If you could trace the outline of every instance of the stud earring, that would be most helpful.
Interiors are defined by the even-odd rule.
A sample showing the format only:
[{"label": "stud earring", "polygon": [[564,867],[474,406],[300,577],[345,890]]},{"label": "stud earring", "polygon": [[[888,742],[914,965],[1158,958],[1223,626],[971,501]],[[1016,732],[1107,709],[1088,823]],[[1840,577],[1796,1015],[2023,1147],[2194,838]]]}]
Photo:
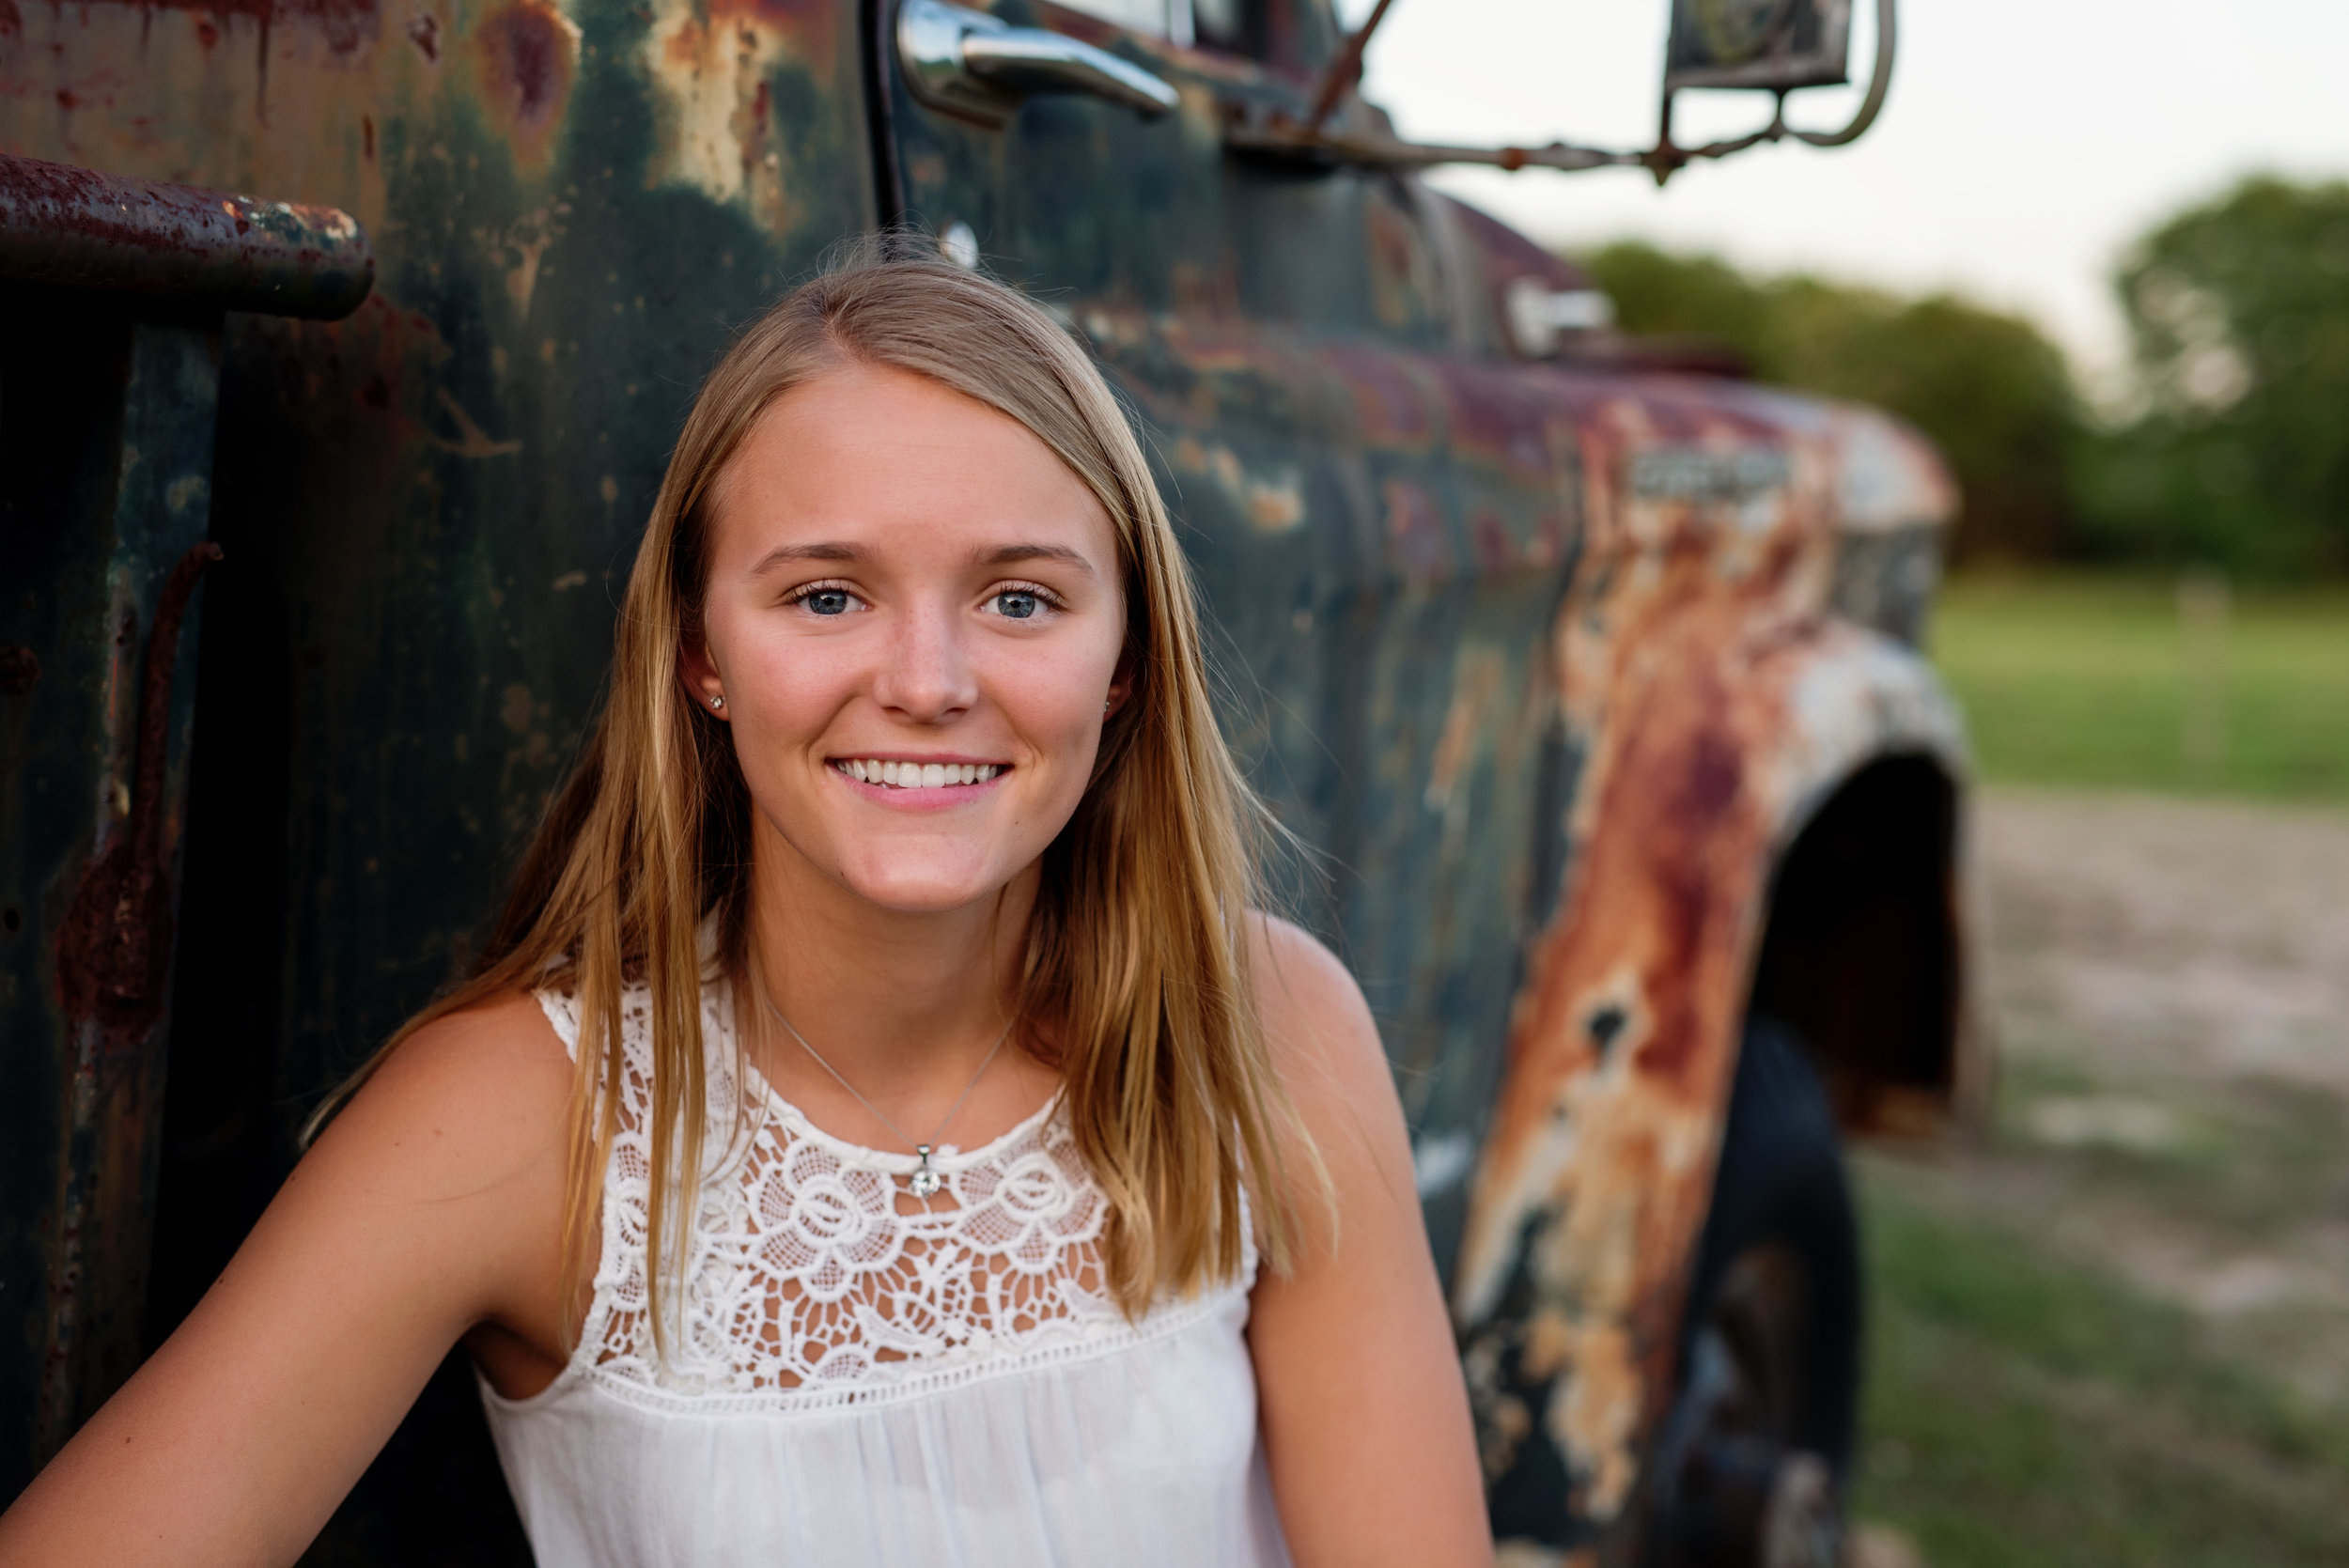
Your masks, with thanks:
[{"label": "stud earring", "polygon": [[712,710],[721,709],[724,706],[724,700],[722,694],[713,694],[708,699]]}]

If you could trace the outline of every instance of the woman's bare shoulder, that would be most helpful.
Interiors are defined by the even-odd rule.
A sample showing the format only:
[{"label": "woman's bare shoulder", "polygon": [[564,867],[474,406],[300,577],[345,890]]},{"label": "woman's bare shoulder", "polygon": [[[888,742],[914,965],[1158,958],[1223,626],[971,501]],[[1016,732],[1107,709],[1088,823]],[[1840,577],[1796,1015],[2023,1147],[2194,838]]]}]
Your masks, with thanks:
[{"label": "woman's bare shoulder", "polygon": [[1376,1027],[1360,986],[1340,958],[1322,941],[1291,921],[1262,911],[1252,911],[1249,918],[1252,984],[1259,1019],[1275,1057],[1286,1074],[1312,1067],[1359,1070],[1375,1060],[1383,1073],[1384,1064]]},{"label": "woman's bare shoulder", "polygon": [[553,1067],[568,1076],[571,1058],[535,992],[518,987],[442,1016],[416,1029],[389,1055],[376,1076],[382,1079],[396,1071],[436,1081],[444,1078],[457,1079],[456,1087],[481,1075],[521,1071],[533,1074]]},{"label": "woman's bare shoulder", "polygon": [[429,1021],[394,1048],[319,1136],[315,1154],[368,1167],[386,1160],[432,1187],[470,1192],[486,1184],[510,1179],[530,1165],[561,1158],[574,1075],[571,1058],[533,994],[518,989]]}]

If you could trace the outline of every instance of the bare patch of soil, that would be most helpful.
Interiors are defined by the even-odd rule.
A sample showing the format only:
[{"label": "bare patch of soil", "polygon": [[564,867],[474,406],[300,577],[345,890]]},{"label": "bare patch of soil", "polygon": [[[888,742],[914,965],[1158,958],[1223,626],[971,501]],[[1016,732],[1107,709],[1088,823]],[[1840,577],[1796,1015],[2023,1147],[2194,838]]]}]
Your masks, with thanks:
[{"label": "bare patch of soil", "polygon": [[1997,1218],[2197,1314],[2217,1348],[2321,1404],[2349,1405],[2349,812],[2177,800],[1990,789],[1977,800],[1976,848],[1988,905],[1987,999],[2003,1052],[1998,1126],[1984,1143],[1927,1162],[1869,1161],[1921,1200]]}]

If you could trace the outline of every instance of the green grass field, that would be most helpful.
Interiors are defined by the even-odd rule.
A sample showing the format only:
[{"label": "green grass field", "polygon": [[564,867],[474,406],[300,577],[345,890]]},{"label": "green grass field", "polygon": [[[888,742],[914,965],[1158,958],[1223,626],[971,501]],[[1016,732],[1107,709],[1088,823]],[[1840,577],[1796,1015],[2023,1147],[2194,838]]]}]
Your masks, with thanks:
[{"label": "green grass field", "polygon": [[1857,1515],[1898,1528],[1934,1568],[2312,1568],[2349,1562],[2349,1421],[2308,1406],[2255,1369],[2212,1355],[2183,1312],[2145,1299],[2110,1279],[2051,1258],[2037,1242],[1992,1224],[1940,1211],[1907,1192],[1897,1165],[1863,1160],[1860,1176],[1872,1263],[1867,1397],[1854,1501]]},{"label": "green grass field", "polygon": [[2203,664],[2200,687],[2190,670],[2199,643],[2184,627],[2176,584],[2156,579],[2053,574],[2020,577],[1957,575],[1939,599],[1931,640],[1932,654],[1965,707],[1982,770],[1989,781],[2340,800],[2349,798],[2349,588],[2237,590],[2232,597],[2220,659]]}]

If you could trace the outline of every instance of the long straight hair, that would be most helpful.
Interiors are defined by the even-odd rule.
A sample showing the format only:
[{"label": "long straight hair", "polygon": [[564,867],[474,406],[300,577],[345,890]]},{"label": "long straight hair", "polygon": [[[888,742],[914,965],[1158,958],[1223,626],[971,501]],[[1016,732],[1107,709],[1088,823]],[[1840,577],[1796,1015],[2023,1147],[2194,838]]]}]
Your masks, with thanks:
[{"label": "long straight hair", "polygon": [[700,928],[713,924],[719,970],[739,979],[749,959],[751,804],[729,731],[685,698],[679,660],[701,637],[712,484],[774,400],[848,364],[918,373],[1011,417],[1045,442],[1091,490],[1113,523],[1126,598],[1131,696],[1106,723],[1095,773],[1071,819],[1045,852],[1014,1003],[1057,1071],[1074,1140],[1112,1206],[1102,1249],[1107,1285],[1128,1316],[1163,1294],[1187,1294],[1242,1266],[1245,1191],[1269,1266],[1286,1268],[1296,1235],[1283,1155],[1320,1169],[1269,1060],[1250,988],[1249,924],[1269,819],[1239,773],[1216,724],[1190,573],[1136,438],[1092,360],[1046,312],[1012,289],[894,241],[867,244],[791,292],[740,334],[700,389],[671,458],[625,592],[606,706],[576,768],[537,831],[473,972],[405,1025],[313,1118],[313,1131],[405,1038],[435,1019],[555,979],[581,999],[581,1031],[567,1150],[563,1299],[575,1302],[595,1252],[601,1182],[621,1114],[623,988],[647,991],[651,1048],[648,1316],[665,1347],[703,1159],[708,1093],[700,1004],[706,964]]}]

